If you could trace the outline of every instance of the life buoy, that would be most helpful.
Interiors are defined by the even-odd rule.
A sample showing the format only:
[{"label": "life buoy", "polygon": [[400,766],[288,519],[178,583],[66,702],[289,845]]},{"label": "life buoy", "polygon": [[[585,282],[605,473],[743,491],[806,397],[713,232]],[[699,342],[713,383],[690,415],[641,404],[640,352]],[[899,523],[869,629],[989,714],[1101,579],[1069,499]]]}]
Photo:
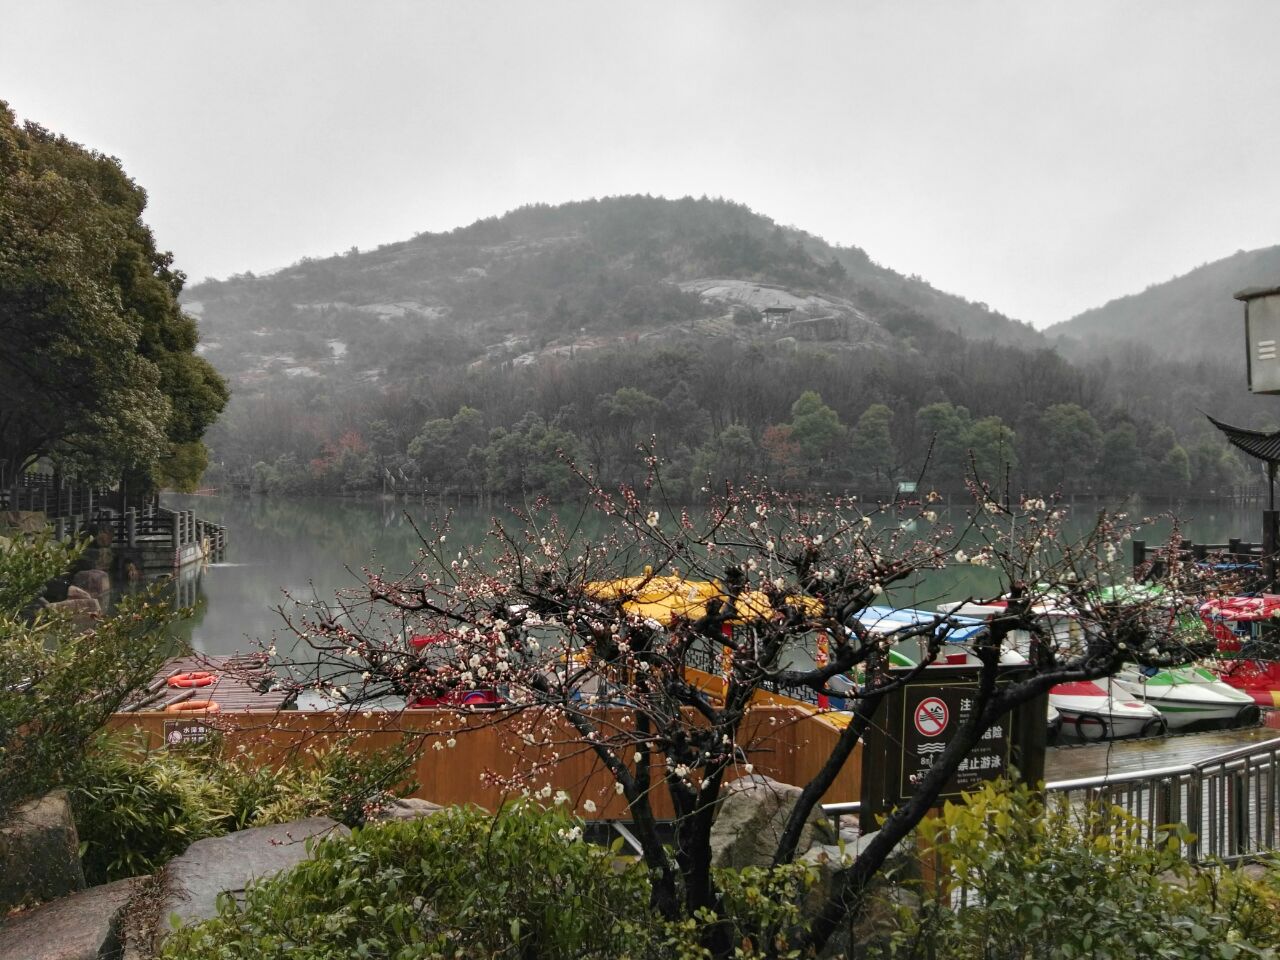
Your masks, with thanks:
[{"label": "life buoy", "polygon": [[1145,723],[1140,732],[1140,737],[1155,737],[1164,736],[1168,731],[1168,721],[1163,715],[1150,719]]},{"label": "life buoy", "polygon": [[[1074,724],[1077,736],[1083,741],[1099,741],[1106,738],[1108,731],[1108,725],[1105,719],[1097,714],[1084,712],[1077,715]],[[1085,733],[1086,729],[1094,729],[1095,723],[1098,736],[1091,736]]]},{"label": "life buoy", "polygon": [[216,682],[217,676],[211,672],[203,671],[193,671],[195,672],[180,673],[168,678],[167,682],[170,687],[179,688],[197,688],[211,685]]},{"label": "life buoy", "polygon": [[170,713],[187,713],[216,714],[220,713],[220,706],[216,701],[208,700],[189,700],[168,705],[163,712]]}]

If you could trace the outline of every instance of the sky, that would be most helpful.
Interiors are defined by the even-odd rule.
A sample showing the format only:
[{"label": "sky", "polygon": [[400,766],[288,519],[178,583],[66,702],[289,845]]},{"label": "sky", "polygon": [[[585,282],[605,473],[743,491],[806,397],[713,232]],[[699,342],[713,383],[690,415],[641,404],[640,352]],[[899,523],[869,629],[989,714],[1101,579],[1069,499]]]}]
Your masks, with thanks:
[{"label": "sky", "polygon": [[1280,7],[1274,0],[1001,0],[842,0],[838,2],[486,0],[163,0],[0,0],[0,95],[17,114],[118,158],[149,194],[148,224],[192,280],[277,269],[295,261],[456,227],[521,205],[627,193],[722,196],[837,243],[862,247],[874,260],[1042,327],[1237,251],[1280,243],[1280,68],[1273,57]]}]

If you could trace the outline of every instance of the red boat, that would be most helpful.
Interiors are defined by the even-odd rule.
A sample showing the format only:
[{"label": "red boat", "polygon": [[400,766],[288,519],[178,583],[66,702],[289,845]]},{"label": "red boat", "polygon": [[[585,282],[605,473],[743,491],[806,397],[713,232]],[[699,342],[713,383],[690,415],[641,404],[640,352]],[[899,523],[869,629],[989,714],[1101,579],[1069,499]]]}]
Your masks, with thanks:
[{"label": "red boat", "polygon": [[1248,694],[1261,706],[1280,707],[1280,661],[1238,656],[1259,642],[1275,643],[1265,630],[1272,622],[1280,629],[1280,595],[1264,594],[1260,596],[1231,596],[1206,601],[1200,608],[1200,617],[1217,643],[1220,652],[1237,656],[1222,658],[1215,669],[1222,680]]},{"label": "red boat", "polygon": [[[420,697],[406,705],[410,708],[424,708],[450,706],[494,707],[506,702],[495,688],[481,687],[470,689],[453,689],[437,697],[429,696]],[[409,643],[416,650],[421,651],[428,647],[446,642],[450,639],[446,633],[410,636]]]}]

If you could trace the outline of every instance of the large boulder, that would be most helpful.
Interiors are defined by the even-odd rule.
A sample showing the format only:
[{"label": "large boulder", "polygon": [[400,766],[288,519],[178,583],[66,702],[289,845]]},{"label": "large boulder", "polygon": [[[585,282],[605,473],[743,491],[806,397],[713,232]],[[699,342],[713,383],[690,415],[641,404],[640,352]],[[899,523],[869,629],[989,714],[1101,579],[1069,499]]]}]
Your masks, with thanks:
[{"label": "large boulder", "polygon": [[385,822],[414,820],[431,816],[443,810],[442,806],[418,798],[407,798],[393,800],[377,809],[368,819],[372,822]]},{"label": "large boulder", "polygon": [[95,598],[90,595],[89,592],[78,586],[73,583],[67,589],[67,600],[91,600]]},{"label": "large boulder", "polygon": [[79,892],[16,916],[0,926],[0,957],[24,960],[102,960],[119,956],[122,949],[121,931],[123,914],[139,880],[126,879]]},{"label": "large boulder", "polygon": [[[869,893],[864,913],[852,931],[846,923],[819,954],[820,958],[842,958],[850,954],[852,943],[867,945],[889,936],[898,925],[898,908],[919,906],[919,896],[902,882],[914,883],[919,880],[918,862],[913,841],[908,840],[900,843],[891,851]],[[814,845],[798,859],[816,873],[816,883],[807,890],[803,911],[808,917],[816,916],[834,890],[837,874],[855,862],[865,849],[878,836],[878,830],[861,835],[855,829],[841,829],[839,843]]]},{"label": "large boulder", "polygon": [[172,927],[173,921],[187,925],[216,916],[218,896],[223,893],[240,894],[252,880],[265,878],[297,865],[310,857],[308,841],[350,834],[346,827],[329,818],[318,817],[287,823],[260,827],[198,841],[168,863],[159,876],[158,888],[145,892],[148,912],[154,911],[154,928],[136,940],[131,930],[126,958],[148,956],[148,951],[157,948]]},{"label": "large boulder", "polygon": [[101,617],[102,610],[98,600],[90,598],[69,598],[58,602],[50,603],[47,609],[50,614],[64,614],[70,617],[72,624],[78,627],[88,627]]},{"label": "large boulder", "polygon": [[0,827],[0,916],[9,908],[31,902],[52,900],[85,888],[85,879],[79,857],[79,840],[69,800],[65,791],[56,791],[18,808],[9,822]]},{"label": "large boulder", "polygon": [[[736,779],[723,789],[711,835],[713,866],[737,868],[752,866],[768,866],[785,827],[802,794],[801,787],[781,783],[759,773]],[[815,806],[803,829],[797,850],[801,855],[816,843],[834,841],[835,837],[819,806]]]},{"label": "large boulder", "polygon": [[74,573],[72,585],[81,589],[89,597],[100,600],[110,592],[111,586],[110,577],[104,569],[85,569]]},{"label": "large boulder", "polygon": [[46,529],[48,522],[43,511],[13,511],[0,511],[0,530],[4,530],[9,536],[17,536],[23,534],[38,534]]}]

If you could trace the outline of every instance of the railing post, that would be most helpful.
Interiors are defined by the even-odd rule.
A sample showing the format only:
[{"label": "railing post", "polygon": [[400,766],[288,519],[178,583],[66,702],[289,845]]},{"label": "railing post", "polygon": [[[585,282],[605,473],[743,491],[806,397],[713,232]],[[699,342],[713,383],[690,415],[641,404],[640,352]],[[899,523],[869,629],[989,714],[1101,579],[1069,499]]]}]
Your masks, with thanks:
[{"label": "railing post", "polygon": [[1191,833],[1191,838],[1187,847],[1186,858],[1192,865],[1198,862],[1200,855],[1203,825],[1203,783],[1200,769],[1193,769],[1188,777],[1187,790],[1187,825]]},{"label": "railing post", "polygon": [[67,528],[66,519],[58,516],[55,520],[55,539],[59,541],[65,540],[67,535]]},{"label": "railing post", "polygon": [[137,511],[135,507],[130,507],[126,509],[125,518],[125,523],[126,543],[131,548],[136,547],[137,543]]}]

